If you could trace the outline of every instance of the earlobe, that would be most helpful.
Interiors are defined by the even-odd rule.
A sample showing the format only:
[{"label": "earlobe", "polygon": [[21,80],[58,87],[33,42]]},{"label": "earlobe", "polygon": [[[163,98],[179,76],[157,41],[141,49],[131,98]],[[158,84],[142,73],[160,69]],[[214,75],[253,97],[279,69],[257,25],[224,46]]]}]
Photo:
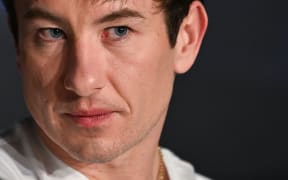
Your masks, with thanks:
[{"label": "earlobe", "polygon": [[177,41],[175,46],[176,52],[176,56],[174,66],[175,72],[179,74],[187,72],[191,67],[195,61],[196,58],[198,54],[202,41],[208,25],[208,18],[204,7],[202,3],[196,0],[192,2],[190,6],[188,15],[184,18],[180,27],[179,32],[177,37]]}]

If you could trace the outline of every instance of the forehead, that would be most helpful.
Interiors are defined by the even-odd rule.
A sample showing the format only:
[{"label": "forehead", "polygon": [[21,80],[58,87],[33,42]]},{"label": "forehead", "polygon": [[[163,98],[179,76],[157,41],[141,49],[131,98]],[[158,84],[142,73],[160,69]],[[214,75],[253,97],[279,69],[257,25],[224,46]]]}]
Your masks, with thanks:
[{"label": "forehead", "polygon": [[158,5],[154,0],[22,0],[20,1],[15,1],[16,9],[18,13],[23,13],[28,10],[35,7],[40,8],[47,9],[51,9],[62,12],[67,12],[70,10],[75,12],[73,13],[78,13],[81,11],[87,14],[92,11],[94,14],[98,13],[102,14],[102,11],[115,11],[121,9],[127,8],[139,11],[146,11],[146,13],[153,13],[157,9]]}]

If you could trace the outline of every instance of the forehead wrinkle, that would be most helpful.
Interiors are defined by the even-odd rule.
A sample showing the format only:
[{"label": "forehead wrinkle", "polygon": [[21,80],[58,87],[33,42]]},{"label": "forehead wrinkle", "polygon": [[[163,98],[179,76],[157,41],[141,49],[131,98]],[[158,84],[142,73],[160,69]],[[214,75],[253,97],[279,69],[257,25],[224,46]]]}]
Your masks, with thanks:
[{"label": "forehead wrinkle", "polygon": [[100,5],[104,5],[103,4],[112,2],[113,3],[119,1],[120,1],[121,4],[123,4],[127,2],[127,0],[90,0],[91,4],[93,4],[97,3],[95,4],[99,3]]},{"label": "forehead wrinkle", "polygon": [[[127,0],[89,0],[91,4],[91,5],[98,4],[103,5],[103,4],[112,2],[113,3],[118,2],[122,3],[120,4],[123,5],[127,3]],[[29,0],[33,2],[31,3],[35,2],[37,2],[40,0]],[[80,1],[87,1],[85,0],[77,0]]]},{"label": "forehead wrinkle", "polygon": [[[117,3],[119,4],[117,4],[119,9],[118,10],[126,7],[124,6],[128,4],[128,1],[132,1],[131,3],[133,4],[141,0],[90,0],[91,4],[96,4],[94,3],[101,5],[108,3],[112,3],[110,4],[112,5]],[[150,1],[154,4],[156,3],[158,4],[160,3],[156,0],[152,0]],[[160,5],[152,5],[154,6],[151,7],[156,8]]]},{"label": "forehead wrinkle", "polygon": [[[90,1],[90,5],[96,5],[94,4],[102,5],[107,3],[111,3],[111,5],[116,5],[115,3],[119,3],[117,4],[118,8],[119,8],[118,10],[126,7],[123,6],[126,5],[127,5],[129,0],[88,0],[89,3]],[[155,5],[152,5],[153,9],[156,9],[160,10],[159,5],[159,3],[163,0],[159,1],[161,0],[151,0],[151,2]],[[28,1],[29,3],[29,1],[33,3],[34,2],[38,2],[42,0],[25,0],[23,1]],[[82,2],[85,1],[87,2],[87,0],[75,0],[78,1]],[[140,0],[130,0],[132,1],[136,1],[136,2]],[[158,12],[157,10],[155,11]],[[24,0],[20,0],[22,1]]]}]

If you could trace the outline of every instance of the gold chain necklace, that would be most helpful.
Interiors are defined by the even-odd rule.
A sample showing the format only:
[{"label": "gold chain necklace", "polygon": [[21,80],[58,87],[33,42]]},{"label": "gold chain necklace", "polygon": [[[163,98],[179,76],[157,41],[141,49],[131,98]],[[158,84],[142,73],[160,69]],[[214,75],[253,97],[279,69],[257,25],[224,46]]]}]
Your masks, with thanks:
[{"label": "gold chain necklace", "polygon": [[160,159],[159,167],[158,176],[158,180],[167,180],[169,179],[167,174],[165,164],[163,159],[163,155],[160,147],[158,148]]}]

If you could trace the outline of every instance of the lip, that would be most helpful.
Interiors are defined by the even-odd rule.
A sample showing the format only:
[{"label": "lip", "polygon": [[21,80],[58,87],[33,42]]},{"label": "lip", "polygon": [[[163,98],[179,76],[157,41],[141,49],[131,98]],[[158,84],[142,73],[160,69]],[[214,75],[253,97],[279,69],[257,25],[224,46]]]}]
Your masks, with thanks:
[{"label": "lip", "polygon": [[73,112],[65,113],[65,116],[69,118],[68,119],[72,120],[77,126],[85,128],[92,128],[99,127],[108,121],[111,120],[112,114],[113,116],[114,111],[102,109],[96,109],[92,110],[84,110]]}]

